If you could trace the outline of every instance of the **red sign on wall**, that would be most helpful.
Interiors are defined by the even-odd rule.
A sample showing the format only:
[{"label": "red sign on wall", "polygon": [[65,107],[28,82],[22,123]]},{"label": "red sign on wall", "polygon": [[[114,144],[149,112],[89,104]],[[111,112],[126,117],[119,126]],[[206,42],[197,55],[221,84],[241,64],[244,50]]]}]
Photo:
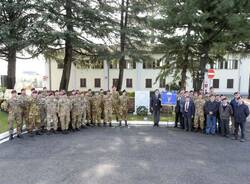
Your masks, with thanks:
[{"label": "red sign on wall", "polygon": [[208,77],[209,79],[213,79],[215,75],[215,70],[213,69],[208,69]]}]

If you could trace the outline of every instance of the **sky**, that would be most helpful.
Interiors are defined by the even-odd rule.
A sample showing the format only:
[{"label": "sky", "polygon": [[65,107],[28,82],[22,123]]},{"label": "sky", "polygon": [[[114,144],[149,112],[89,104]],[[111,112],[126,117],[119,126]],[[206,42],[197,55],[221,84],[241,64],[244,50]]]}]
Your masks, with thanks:
[{"label": "sky", "polygon": [[[21,59],[17,59],[16,70],[16,74],[19,76],[21,76],[23,72],[25,72],[30,71],[35,72],[43,76],[45,75],[45,62],[43,58],[42,57],[38,57],[38,58],[29,59],[25,60]],[[5,61],[0,59],[0,75],[7,75],[7,62]]]}]

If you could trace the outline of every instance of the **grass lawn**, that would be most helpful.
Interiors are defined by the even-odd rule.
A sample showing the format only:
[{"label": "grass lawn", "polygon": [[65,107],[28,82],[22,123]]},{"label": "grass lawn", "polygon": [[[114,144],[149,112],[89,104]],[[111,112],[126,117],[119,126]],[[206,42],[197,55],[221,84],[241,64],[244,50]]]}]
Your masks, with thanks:
[{"label": "grass lawn", "polygon": [[[133,115],[134,114],[129,114],[128,116],[128,120],[131,121],[153,121],[153,116],[151,115],[146,116],[147,119],[145,120],[143,116]],[[169,122],[173,122],[174,120],[174,116],[168,115],[170,114],[161,113],[160,121]]]},{"label": "grass lawn", "polygon": [[0,133],[7,131],[8,129],[7,116],[8,116],[7,113],[0,111]]}]

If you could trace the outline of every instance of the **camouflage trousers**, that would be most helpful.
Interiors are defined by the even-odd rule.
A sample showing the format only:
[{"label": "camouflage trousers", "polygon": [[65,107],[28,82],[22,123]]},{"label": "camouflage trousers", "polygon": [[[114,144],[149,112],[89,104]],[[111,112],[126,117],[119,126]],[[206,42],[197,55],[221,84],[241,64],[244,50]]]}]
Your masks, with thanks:
[{"label": "camouflage trousers", "polygon": [[57,130],[58,128],[58,118],[56,113],[47,113],[47,128],[46,126],[47,130],[51,130],[52,129]]},{"label": "camouflage trousers", "polygon": [[23,111],[21,114],[21,127],[23,127],[23,125],[26,125],[26,128],[28,128],[29,122],[29,113],[27,111]]},{"label": "camouflage trousers", "polygon": [[121,120],[123,120],[127,121],[128,117],[128,109],[121,109],[120,112],[120,116]]},{"label": "camouflage trousers", "polygon": [[104,122],[107,123],[109,122],[110,124],[112,120],[112,108],[104,108]]},{"label": "camouflage trousers", "polygon": [[199,128],[199,125],[201,129],[204,129],[204,113],[197,113],[196,111],[194,119],[194,126],[195,128]]},{"label": "camouflage trousers", "polygon": [[41,109],[40,115],[41,117],[41,125],[42,127],[46,127],[46,109]]},{"label": "camouflage trousers", "polygon": [[22,127],[21,126],[21,114],[19,113],[9,113],[8,118],[9,133],[12,134],[13,134],[14,121],[16,121],[17,129],[17,134],[20,134],[21,132]]},{"label": "camouflage trousers", "polygon": [[81,125],[86,125],[87,112],[86,108],[85,110],[84,108],[81,114]]},{"label": "camouflage trousers", "polygon": [[96,110],[98,111],[93,111],[92,113],[93,123],[95,123],[100,124],[101,122],[101,110]]},{"label": "camouflage trousers", "polygon": [[59,114],[60,121],[61,125],[61,130],[68,130],[69,129],[70,115],[69,113],[64,113],[66,114]]},{"label": "camouflage trousers", "polygon": [[117,121],[120,121],[121,119],[120,113],[121,115],[120,111],[120,107],[118,105],[114,104],[113,107],[113,112],[115,115]]},{"label": "camouflage trousers", "polygon": [[88,108],[86,110],[86,117],[87,123],[90,123],[92,119],[91,112],[91,110],[92,109]]},{"label": "camouflage trousers", "polygon": [[72,113],[72,127],[73,129],[80,128],[81,124],[81,114],[76,113]]},{"label": "camouflage trousers", "polygon": [[33,114],[29,115],[29,120],[28,131],[29,133],[33,132],[34,129],[39,130],[41,129],[41,122],[40,115],[36,115]]}]

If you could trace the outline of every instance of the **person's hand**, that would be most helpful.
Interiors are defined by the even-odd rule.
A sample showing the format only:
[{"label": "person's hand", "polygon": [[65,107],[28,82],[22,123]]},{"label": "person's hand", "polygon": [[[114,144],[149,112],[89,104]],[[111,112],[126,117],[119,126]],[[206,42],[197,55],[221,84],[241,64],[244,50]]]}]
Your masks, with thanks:
[{"label": "person's hand", "polygon": [[214,114],[212,113],[214,112],[209,112],[210,115]]}]

